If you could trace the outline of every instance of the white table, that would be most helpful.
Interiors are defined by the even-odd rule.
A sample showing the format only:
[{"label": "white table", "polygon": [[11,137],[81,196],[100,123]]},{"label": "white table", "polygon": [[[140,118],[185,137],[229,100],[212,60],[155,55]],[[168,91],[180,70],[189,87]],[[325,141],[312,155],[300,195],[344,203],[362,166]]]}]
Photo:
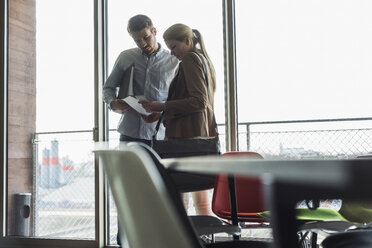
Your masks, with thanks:
[{"label": "white table", "polygon": [[161,160],[163,164],[170,169],[180,171],[213,174],[226,173],[232,175],[254,175],[259,176],[263,179],[266,186],[266,195],[271,213],[271,223],[273,227],[273,234],[276,247],[297,247],[297,235],[296,237],[297,224],[295,218],[295,205],[297,201],[305,199],[319,199],[336,198],[365,199],[372,198],[372,159],[340,160],[292,160],[288,161],[278,160],[254,160],[246,158],[240,158],[209,156],[204,157],[198,157]]}]

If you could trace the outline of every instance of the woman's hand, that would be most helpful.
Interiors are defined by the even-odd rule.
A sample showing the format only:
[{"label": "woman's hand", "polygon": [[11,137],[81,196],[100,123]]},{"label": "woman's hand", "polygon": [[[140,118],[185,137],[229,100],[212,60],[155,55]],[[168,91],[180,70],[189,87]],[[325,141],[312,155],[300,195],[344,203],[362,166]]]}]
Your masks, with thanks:
[{"label": "woman's hand", "polygon": [[145,122],[149,123],[153,123],[159,120],[160,116],[160,113],[153,113],[149,115],[141,115],[142,118]]},{"label": "woman's hand", "polygon": [[139,101],[139,102],[143,107],[146,111],[151,113],[160,112],[164,111],[165,107],[165,103],[160,102],[156,101],[149,102],[143,101]]}]

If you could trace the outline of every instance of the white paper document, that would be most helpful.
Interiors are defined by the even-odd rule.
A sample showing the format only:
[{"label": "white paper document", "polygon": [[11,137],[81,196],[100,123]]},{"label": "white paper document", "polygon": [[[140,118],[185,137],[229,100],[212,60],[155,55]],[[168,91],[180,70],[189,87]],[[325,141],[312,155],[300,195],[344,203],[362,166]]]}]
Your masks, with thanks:
[{"label": "white paper document", "polygon": [[129,96],[123,99],[129,106],[130,106],[139,113],[143,115],[149,115],[152,113],[147,112],[142,106],[139,102],[140,100],[144,100],[139,97],[139,99],[136,99],[138,98],[131,96]]}]

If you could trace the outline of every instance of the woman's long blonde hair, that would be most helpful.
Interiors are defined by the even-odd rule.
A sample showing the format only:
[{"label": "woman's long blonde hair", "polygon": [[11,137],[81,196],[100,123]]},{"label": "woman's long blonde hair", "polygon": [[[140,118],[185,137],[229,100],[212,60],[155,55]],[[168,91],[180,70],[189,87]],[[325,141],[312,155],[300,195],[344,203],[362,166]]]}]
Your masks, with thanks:
[{"label": "woman's long blonde hair", "polygon": [[173,25],[166,30],[163,35],[163,39],[166,41],[173,40],[177,40],[183,42],[185,39],[190,38],[192,42],[192,45],[195,51],[201,53],[206,57],[209,68],[210,68],[214,83],[213,82],[212,87],[214,92],[216,90],[215,79],[215,70],[213,65],[209,57],[204,44],[203,38],[200,32],[196,29],[192,29],[188,26],[184,24],[179,23]]}]

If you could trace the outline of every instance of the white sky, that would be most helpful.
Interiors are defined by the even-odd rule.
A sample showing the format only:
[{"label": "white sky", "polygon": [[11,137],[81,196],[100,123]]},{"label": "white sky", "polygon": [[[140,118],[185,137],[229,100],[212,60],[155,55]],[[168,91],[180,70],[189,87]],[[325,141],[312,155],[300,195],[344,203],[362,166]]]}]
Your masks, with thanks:
[{"label": "white sky", "polygon": [[[289,120],[302,119],[353,117],[371,117],[372,96],[372,47],[372,2],[368,0],[260,0],[254,1],[236,0],[236,9],[239,121]],[[94,81],[93,26],[93,0],[37,0],[37,131],[49,131],[91,129],[93,125],[93,85]],[[127,21],[131,16],[141,13],[149,15],[158,29],[158,41],[162,43],[162,32],[173,23],[182,22],[201,31],[204,36],[207,49],[216,68],[217,73],[216,114],[218,123],[224,122],[222,16],[222,1],[211,0],[178,2],[173,0],[139,1],[109,0],[109,55],[110,69],[120,51],[136,46],[125,30]],[[116,127],[117,118],[111,117],[110,127]]]},{"label": "white sky", "polygon": [[[241,121],[287,120],[300,119],[329,118],[371,117],[372,64],[372,2],[367,0],[314,0],[310,1],[300,0],[293,1],[275,0],[252,1],[236,0],[238,61],[239,113]],[[241,106],[248,106],[243,112]]]}]

